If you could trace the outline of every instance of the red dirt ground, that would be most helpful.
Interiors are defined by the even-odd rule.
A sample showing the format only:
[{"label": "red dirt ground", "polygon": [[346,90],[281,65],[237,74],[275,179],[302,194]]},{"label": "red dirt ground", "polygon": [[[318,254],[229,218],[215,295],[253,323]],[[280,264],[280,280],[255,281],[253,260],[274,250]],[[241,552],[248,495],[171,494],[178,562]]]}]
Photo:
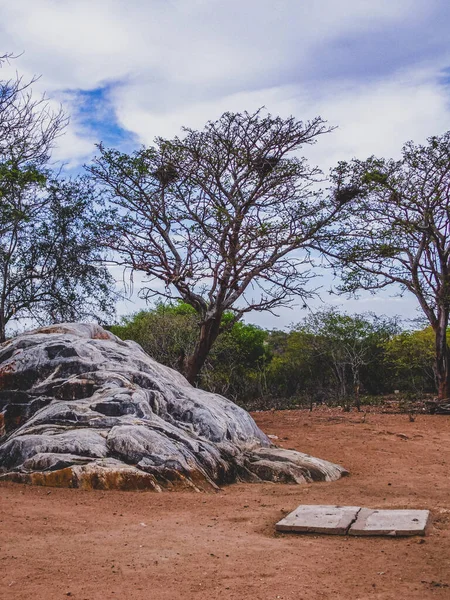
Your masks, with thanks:
[{"label": "red dirt ground", "polygon": [[[262,430],[280,437],[279,444],[340,463],[350,470],[351,476],[332,483],[319,483],[301,486],[265,484],[234,484],[215,494],[87,491],[36,487],[5,483],[0,485],[0,598],[7,600],[53,600],[71,597],[77,600],[229,600],[320,600],[450,599],[450,417],[419,416],[411,423],[406,415],[368,414],[364,422],[361,414],[322,409],[314,412],[298,411],[258,413],[254,415]],[[433,523],[426,538],[355,538],[274,533],[274,523],[301,503],[346,504],[380,508],[427,508],[432,511]]]}]

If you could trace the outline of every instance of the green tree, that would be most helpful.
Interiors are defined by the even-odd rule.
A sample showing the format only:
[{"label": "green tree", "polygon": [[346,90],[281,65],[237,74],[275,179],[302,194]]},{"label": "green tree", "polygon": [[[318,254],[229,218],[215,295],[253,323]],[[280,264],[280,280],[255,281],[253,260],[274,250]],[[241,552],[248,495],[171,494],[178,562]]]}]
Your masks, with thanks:
[{"label": "green tree", "polygon": [[[36,79],[26,82],[18,76],[15,80],[0,80],[0,342],[5,340],[7,326],[11,321],[26,318],[42,323],[112,315],[110,294],[113,282],[106,269],[99,263],[103,257],[100,247],[103,231],[100,211],[94,207],[95,191],[85,177],[70,181],[57,180],[49,168],[52,148],[68,122],[62,110],[53,111],[46,97],[36,97],[31,88]],[[2,59],[7,60],[12,57],[6,54]]]},{"label": "green tree", "polygon": [[194,309],[186,303],[167,304],[159,302],[152,310],[144,310],[122,318],[120,324],[111,326],[110,330],[122,339],[129,339],[138,342],[148,354],[157,361],[174,369],[181,370],[184,356],[192,351],[195,345],[198,329],[198,317]]},{"label": "green tree", "polygon": [[350,315],[340,312],[334,308],[324,308],[309,316],[298,327],[299,331],[309,334],[312,347],[315,353],[322,358],[322,362],[328,364],[331,369],[338,392],[338,397],[347,404],[348,397],[352,396],[356,407],[360,411],[360,401],[361,377],[364,367],[376,361],[385,344],[399,330],[397,320],[378,316],[371,313],[366,313],[358,315]]},{"label": "green tree", "polygon": [[395,161],[372,157],[364,161],[355,160],[350,163],[341,163],[335,171],[336,197],[351,196],[352,201],[346,205],[347,212],[332,242],[321,247],[328,255],[334,267],[343,277],[342,291],[377,290],[393,284],[400,287],[401,293],[409,292],[415,296],[434,333],[436,373],[439,399],[444,400],[450,396],[449,350],[446,337],[450,311],[450,131],[442,135],[429,138],[426,145],[416,145],[409,141],[404,147],[401,160]]},{"label": "green tree", "polygon": [[27,317],[40,324],[95,318],[99,320],[109,319],[113,315],[112,294],[113,281],[110,274],[102,264],[101,239],[103,228],[100,214],[93,205],[94,191],[90,182],[81,178],[72,181],[46,180],[42,172],[32,173],[31,169],[23,169],[12,175],[13,183],[8,182],[8,191],[0,207],[0,341],[5,341],[6,327],[10,322]]},{"label": "green tree", "polygon": [[[266,344],[267,332],[253,325],[237,322],[230,327],[225,327],[225,331],[217,341],[202,369],[198,383],[207,390],[227,395],[241,402],[259,393],[261,386],[261,377],[266,356]],[[111,331],[123,339],[130,339],[138,342],[149,355],[159,362],[181,371],[184,356],[194,349],[198,333],[199,319],[194,309],[188,304],[180,302],[173,304],[158,303],[154,309],[145,311],[123,318],[121,324],[110,327]],[[232,313],[226,313],[223,318],[225,322],[233,319]]]},{"label": "green tree", "polygon": [[[170,141],[159,139],[153,147],[142,149],[131,155],[99,147],[100,155],[88,169],[95,180],[106,190],[109,200],[119,208],[109,244],[124,267],[145,272],[149,279],[142,293],[147,299],[157,296],[173,300],[177,298],[192,306],[200,319],[195,349],[184,359],[183,371],[189,381],[195,382],[219,334],[250,311],[271,311],[296,299],[309,297],[313,293],[306,285],[310,277],[310,247],[326,234],[342,207],[342,200],[325,200],[317,189],[320,172],[292,154],[306,144],[311,144],[329,129],[320,118],[304,123],[293,118],[283,119],[257,113],[226,113],[217,121],[208,123],[202,132],[185,128],[185,136]],[[233,319],[224,321],[223,314],[233,312]]]},{"label": "green tree", "polygon": [[316,352],[314,336],[302,330],[291,330],[290,332],[276,331],[271,331],[268,340],[268,350],[270,357],[266,370],[266,383],[268,394],[273,398],[295,398],[299,401],[302,396],[307,396],[311,402],[318,399],[322,399],[328,393],[330,371],[329,366],[323,359],[322,355]]},{"label": "green tree", "polygon": [[241,322],[234,322],[231,328],[227,326],[227,321],[233,321],[233,313],[225,313],[223,318],[225,322],[224,332],[219,336],[208,357],[201,372],[201,385],[207,389],[227,396],[241,403],[262,395],[264,388],[265,367],[269,359],[266,343],[268,332],[254,325]]},{"label": "green tree", "polygon": [[387,341],[385,349],[386,364],[393,373],[396,388],[407,391],[431,391],[435,389],[436,381],[435,358],[435,349],[434,345],[435,335],[431,327],[416,331],[402,331]]}]

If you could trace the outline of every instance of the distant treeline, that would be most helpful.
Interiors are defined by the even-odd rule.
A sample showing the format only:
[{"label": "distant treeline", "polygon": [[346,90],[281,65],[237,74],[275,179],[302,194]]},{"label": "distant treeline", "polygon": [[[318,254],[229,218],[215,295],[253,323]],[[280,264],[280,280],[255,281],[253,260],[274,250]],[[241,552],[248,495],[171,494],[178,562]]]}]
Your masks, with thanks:
[{"label": "distant treeline", "polygon": [[[404,396],[411,398],[436,391],[434,360],[434,335],[431,328],[410,331],[402,330],[397,319],[377,316],[371,313],[350,315],[328,307],[306,317],[288,331],[268,330],[240,321],[227,330],[227,321],[233,315],[224,315],[224,330],[219,336],[201,372],[198,385],[204,389],[222,394],[249,408],[285,408],[316,403],[338,404],[348,408],[361,405],[377,396],[399,391]],[[198,336],[198,316],[188,304],[180,303],[175,305],[158,304],[153,310],[143,311],[122,319],[121,324],[112,326],[110,330],[121,338],[135,340],[157,361],[179,370],[186,355],[192,352]]]}]

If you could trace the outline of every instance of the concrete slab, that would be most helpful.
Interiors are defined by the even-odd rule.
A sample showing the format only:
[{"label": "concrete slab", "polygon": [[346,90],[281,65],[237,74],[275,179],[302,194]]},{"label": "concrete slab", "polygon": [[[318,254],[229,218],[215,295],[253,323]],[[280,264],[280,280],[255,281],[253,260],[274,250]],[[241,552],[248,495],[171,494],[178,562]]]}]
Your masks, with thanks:
[{"label": "concrete slab", "polygon": [[300,505],[300,506],[276,524],[276,530],[284,532],[321,533],[340,535],[346,534],[351,524],[356,518],[361,507],[326,505]]},{"label": "concrete slab", "polygon": [[348,531],[349,535],[368,536],[384,535],[395,536],[402,536],[425,535],[425,531],[429,518],[430,514],[428,510],[375,510],[362,508],[358,514],[357,518]]}]

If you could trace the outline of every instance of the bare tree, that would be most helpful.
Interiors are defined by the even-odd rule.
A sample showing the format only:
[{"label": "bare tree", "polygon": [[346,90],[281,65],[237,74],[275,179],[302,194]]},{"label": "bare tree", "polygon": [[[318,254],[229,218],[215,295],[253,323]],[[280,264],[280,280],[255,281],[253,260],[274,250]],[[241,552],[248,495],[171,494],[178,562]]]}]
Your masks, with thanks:
[{"label": "bare tree", "polygon": [[450,311],[450,131],[440,136],[429,138],[427,145],[415,145],[410,141],[404,146],[402,159],[398,161],[372,158],[340,164],[334,173],[337,197],[344,195],[351,196],[354,200],[347,205],[349,211],[332,243],[322,247],[331,259],[334,267],[343,277],[342,291],[353,292],[361,289],[374,291],[394,284],[400,286],[401,293],[408,292],[414,295],[435,333],[436,368],[439,400],[448,399],[450,391],[449,351],[446,336]]},{"label": "bare tree", "polygon": [[183,371],[191,383],[195,380],[215,340],[223,327],[222,317],[225,311],[232,311],[235,319],[227,322],[228,327],[250,311],[270,311],[288,304],[296,297],[303,301],[314,293],[305,286],[311,276],[309,245],[324,235],[340,210],[339,203],[324,200],[316,187],[321,174],[319,169],[309,166],[304,158],[295,158],[292,153],[330,130],[321,118],[304,123],[293,118],[283,119],[257,113],[226,113],[217,121],[208,123],[203,131],[185,130],[186,136],[169,141],[158,139],[155,146],[137,151],[131,156],[99,146],[100,155],[88,169],[94,178],[106,188],[111,202],[118,207],[116,221],[107,245],[119,255],[118,262],[134,271],[144,271],[148,277],[147,287],[143,291],[144,297],[161,296],[171,299],[179,298],[194,307],[199,316],[199,335],[194,352],[185,358]]},{"label": "bare tree", "polygon": [[57,138],[63,133],[68,121],[62,109],[53,110],[50,101],[44,96],[35,96],[32,86],[37,81],[36,77],[29,81],[24,81],[22,77],[18,76],[13,79],[0,81],[0,163],[9,165],[13,169],[23,168],[27,166],[39,167],[44,165],[48,162],[51,150]]},{"label": "bare tree", "polygon": [[16,57],[11,53],[8,52],[1,55],[0,56],[0,66],[2,66],[4,62],[9,63],[10,58],[11,59]]}]

